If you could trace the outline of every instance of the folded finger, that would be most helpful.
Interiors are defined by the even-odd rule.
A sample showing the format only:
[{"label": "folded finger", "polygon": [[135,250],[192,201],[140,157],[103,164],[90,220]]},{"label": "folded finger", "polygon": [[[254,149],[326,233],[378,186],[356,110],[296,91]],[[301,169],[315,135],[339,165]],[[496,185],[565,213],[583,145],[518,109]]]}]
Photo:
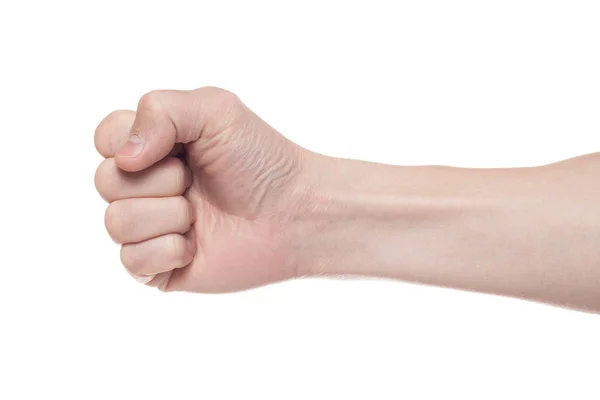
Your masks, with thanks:
[{"label": "folded finger", "polygon": [[139,277],[152,277],[158,274],[186,266],[193,260],[195,252],[195,247],[193,242],[183,235],[179,234],[167,234],[138,243],[123,245],[121,249],[121,262],[132,275]]},{"label": "folded finger", "polygon": [[105,219],[106,228],[110,236],[118,243],[136,243],[170,233],[184,233],[189,230],[194,220],[193,208],[187,199],[181,196],[175,197],[131,199],[118,200],[111,203],[106,210]]},{"label": "folded finger", "polygon": [[101,163],[96,172],[95,181],[96,187],[101,196],[108,202],[129,198],[171,197],[181,195],[191,183],[192,178],[190,170],[185,166],[183,161],[174,157],[168,157],[147,169],[136,173],[127,172],[118,168],[113,158],[108,158]]},{"label": "folded finger", "polygon": [[[105,158],[109,158],[114,157],[118,150],[127,142],[130,135],[131,128],[136,116],[135,111],[129,110],[116,110],[107,115],[99,124],[95,131],[94,140],[97,151]],[[183,152],[183,144],[177,144],[170,151],[169,156],[175,157],[180,156]]]},{"label": "folded finger", "polygon": [[96,148],[101,155],[106,158],[111,157],[127,142],[130,132],[131,127],[135,119],[135,112],[130,110],[118,110],[112,112],[101,121],[95,131],[94,140]]}]

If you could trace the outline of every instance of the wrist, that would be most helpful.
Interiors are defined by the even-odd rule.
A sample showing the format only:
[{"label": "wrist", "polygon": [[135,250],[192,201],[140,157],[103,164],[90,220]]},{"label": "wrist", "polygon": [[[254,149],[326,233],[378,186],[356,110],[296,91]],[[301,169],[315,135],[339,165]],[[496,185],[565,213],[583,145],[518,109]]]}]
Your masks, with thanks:
[{"label": "wrist", "polygon": [[435,180],[434,176],[451,169],[444,167],[411,167],[393,166],[367,162],[318,156],[316,162],[311,163],[310,195],[308,202],[308,210],[297,225],[301,243],[299,260],[300,270],[303,275],[381,275],[388,263],[397,265],[404,262],[397,243],[393,245],[395,252],[384,248],[390,241],[401,242],[407,231],[417,228],[425,223],[465,208],[473,199],[453,193],[444,193],[442,185],[436,185],[423,179]]}]

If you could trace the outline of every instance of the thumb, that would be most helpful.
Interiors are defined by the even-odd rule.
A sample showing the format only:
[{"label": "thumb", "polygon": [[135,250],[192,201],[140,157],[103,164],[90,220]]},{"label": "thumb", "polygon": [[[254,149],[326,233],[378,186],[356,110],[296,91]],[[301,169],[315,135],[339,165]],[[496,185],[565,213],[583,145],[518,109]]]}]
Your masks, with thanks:
[{"label": "thumb", "polygon": [[223,107],[225,102],[230,103],[236,99],[235,95],[221,89],[208,87],[190,91],[163,90],[153,91],[146,94],[139,101],[135,119],[131,127],[129,140],[115,155],[116,164],[123,170],[133,172],[145,169],[164,158],[170,153],[176,143],[189,143],[200,139],[207,127],[212,130],[223,129],[223,123],[219,123],[219,109]]}]

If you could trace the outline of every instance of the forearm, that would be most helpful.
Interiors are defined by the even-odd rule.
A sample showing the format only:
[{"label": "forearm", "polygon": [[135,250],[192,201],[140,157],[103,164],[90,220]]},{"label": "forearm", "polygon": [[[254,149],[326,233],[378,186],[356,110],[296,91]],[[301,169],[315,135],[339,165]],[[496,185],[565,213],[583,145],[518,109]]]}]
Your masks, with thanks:
[{"label": "forearm", "polygon": [[543,167],[506,169],[469,169],[442,167],[400,167],[346,160],[327,159],[320,168],[324,173],[319,176],[313,196],[313,210],[307,225],[312,227],[304,242],[306,258],[301,262],[307,266],[308,274],[334,275],[338,274],[389,277],[410,281],[525,298],[573,307],[600,310],[600,192],[594,188],[598,162],[594,156]]}]

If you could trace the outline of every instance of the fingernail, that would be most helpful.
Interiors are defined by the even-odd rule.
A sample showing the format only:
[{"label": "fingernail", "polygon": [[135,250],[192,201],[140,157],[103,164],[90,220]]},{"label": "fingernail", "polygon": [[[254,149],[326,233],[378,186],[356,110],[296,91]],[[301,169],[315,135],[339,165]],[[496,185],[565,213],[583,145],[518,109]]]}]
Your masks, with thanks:
[{"label": "fingernail", "polygon": [[142,138],[137,134],[132,134],[129,139],[126,143],[117,153],[117,157],[131,158],[135,157],[140,154],[144,146],[144,142]]},{"label": "fingernail", "polygon": [[145,284],[151,281],[156,275],[142,276],[134,274],[128,271],[131,276],[138,282],[142,284]]}]

